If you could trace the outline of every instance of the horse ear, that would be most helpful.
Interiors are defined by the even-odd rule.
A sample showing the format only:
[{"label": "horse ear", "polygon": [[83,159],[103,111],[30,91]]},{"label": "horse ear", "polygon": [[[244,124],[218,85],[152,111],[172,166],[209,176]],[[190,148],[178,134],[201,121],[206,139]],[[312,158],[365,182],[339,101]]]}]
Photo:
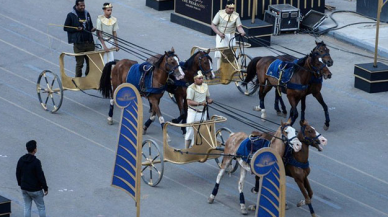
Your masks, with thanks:
[{"label": "horse ear", "polygon": [[210,53],[210,49],[209,48],[206,52],[208,55]]},{"label": "horse ear", "polygon": [[291,125],[292,121],[291,118],[289,118],[286,123],[286,124]]},{"label": "horse ear", "polygon": [[303,126],[307,126],[308,124],[307,120],[302,121],[304,122],[300,121],[300,125]]},{"label": "horse ear", "polygon": [[168,54],[165,50],[165,54],[167,57]]},{"label": "horse ear", "polygon": [[173,47],[171,48],[171,52],[173,52],[174,54],[175,51]]}]

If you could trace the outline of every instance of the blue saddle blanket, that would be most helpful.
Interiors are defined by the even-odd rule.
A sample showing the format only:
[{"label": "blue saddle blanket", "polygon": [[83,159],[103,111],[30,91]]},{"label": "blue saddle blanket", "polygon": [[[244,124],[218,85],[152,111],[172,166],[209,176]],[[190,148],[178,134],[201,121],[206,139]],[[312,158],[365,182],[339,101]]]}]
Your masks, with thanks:
[{"label": "blue saddle blanket", "polygon": [[248,163],[250,162],[249,155],[254,153],[258,150],[264,147],[269,147],[270,143],[271,142],[267,140],[259,137],[253,137],[249,138],[249,137],[244,140],[241,143],[238,149],[236,154],[241,157],[244,161]]},{"label": "blue saddle blanket", "polygon": [[141,79],[145,72],[146,71],[150,70],[151,66],[153,65],[147,62],[143,62],[145,63],[138,64],[134,64],[130,69],[127,76],[126,82],[129,83],[133,84],[140,92],[151,93],[161,93],[165,90],[165,86],[161,88],[153,88],[152,86],[153,70],[149,71],[146,75],[145,79],[144,80],[144,89],[141,89],[140,84]]},{"label": "blue saddle blanket", "polygon": [[285,62],[281,60],[277,59],[271,63],[266,73],[266,75],[277,79],[278,80],[279,80],[280,74],[280,68],[281,69],[285,66],[286,66],[281,76],[281,83],[285,83],[284,84],[289,82],[293,75],[294,70],[294,66],[298,60],[296,60],[292,62]]}]

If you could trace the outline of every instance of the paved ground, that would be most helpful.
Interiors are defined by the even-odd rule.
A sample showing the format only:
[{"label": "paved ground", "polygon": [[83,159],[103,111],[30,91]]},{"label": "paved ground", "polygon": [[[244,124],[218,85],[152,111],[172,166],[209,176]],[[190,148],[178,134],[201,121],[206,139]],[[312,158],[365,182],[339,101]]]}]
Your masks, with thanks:
[{"label": "paved ground", "polygon": [[[1,168],[0,194],[12,200],[13,216],[22,216],[23,200],[15,179],[15,168],[18,158],[25,153],[25,141],[36,139],[39,145],[38,156],[42,161],[49,187],[49,195],[45,198],[48,216],[134,216],[135,209],[133,200],[126,194],[110,186],[116,146],[118,125],[108,126],[106,120],[108,101],[87,96],[79,92],[65,92],[64,104],[56,115],[46,112],[39,106],[35,90],[37,77],[44,68],[59,73],[58,58],[61,51],[72,52],[72,47],[66,43],[67,38],[61,28],[47,25],[49,23],[62,24],[73,4],[73,0],[55,2],[44,0],[37,2],[3,0],[0,10],[1,35],[0,40],[0,93],[0,116],[1,124],[0,163]],[[333,78],[324,82],[323,95],[330,108],[331,126],[327,133],[322,130],[324,118],[320,105],[312,97],[308,98],[306,118],[330,141],[324,152],[310,151],[310,159],[312,171],[309,177],[314,191],[313,205],[318,216],[388,216],[388,190],[387,159],[388,149],[385,142],[388,138],[386,127],[388,106],[387,93],[369,94],[354,88],[353,68],[356,63],[372,62],[372,59],[344,52],[348,51],[372,56],[372,54],[324,35],[318,40],[323,40],[330,46],[335,65],[329,69],[333,72]],[[239,216],[237,183],[238,176],[224,177],[215,204],[209,205],[206,201],[213,187],[218,171],[214,162],[210,161],[203,164],[197,163],[185,165],[165,164],[165,177],[157,188],[142,185],[142,216]],[[114,14],[119,18],[120,26],[119,36],[140,45],[159,52],[170,49],[172,45],[182,59],[188,58],[191,46],[214,47],[214,38],[168,22],[170,12],[157,12],[144,6],[144,2],[136,0],[118,1],[114,0]],[[229,103],[233,106],[248,111],[257,103],[257,95],[247,97],[240,94],[233,84],[211,86],[212,97],[217,101]],[[281,49],[278,44],[307,54],[314,46],[315,38],[307,35],[282,35],[273,38],[274,47]],[[294,206],[302,197],[294,181],[287,178],[287,200],[291,207],[286,216],[310,216],[307,207],[297,208]],[[178,114],[176,106],[165,96],[161,103],[162,110],[167,121]],[[231,119],[218,127],[226,126],[235,131],[251,132],[248,127]],[[102,0],[87,2],[87,7],[94,20],[101,11]],[[154,123],[145,138],[153,138],[161,145],[161,132],[159,124]],[[245,191],[247,203],[254,203],[257,197],[248,192],[255,180],[251,176],[246,179]],[[266,100],[269,120],[281,120],[272,109],[273,94],[269,94]],[[252,56],[274,55],[267,48],[252,48],[245,51]],[[170,133],[177,145],[184,143],[178,129]],[[74,62],[73,58],[67,58],[66,71],[72,76]],[[116,58],[132,57],[120,51]],[[119,113],[116,109],[115,120],[119,120]],[[277,128],[269,123],[264,123],[267,127]],[[33,215],[37,216],[36,208]]]}]

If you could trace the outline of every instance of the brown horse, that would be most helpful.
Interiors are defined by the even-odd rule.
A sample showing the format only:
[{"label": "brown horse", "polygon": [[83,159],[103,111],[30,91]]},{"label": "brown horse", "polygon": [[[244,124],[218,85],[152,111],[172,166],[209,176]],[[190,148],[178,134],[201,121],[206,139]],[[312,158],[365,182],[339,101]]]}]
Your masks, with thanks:
[{"label": "brown horse", "polygon": [[[240,194],[240,203],[241,213],[245,215],[247,212],[245,204],[245,200],[243,192],[243,186],[246,173],[250,171],[250,165],[242,159],[242,156],[236,156],[237,151],[240,145],[248,136],[245,132],[232,133],[225,144],[224,157],[223,157],[221,166],[217,177],[215,186],[211,194],[208,199],[208,203],[213,203],[216,196],[218,192],[220,180],[224,174],[226,169],[234,158],[231,156],[235,156],[241,168],[240,177],[238,185],[238,189]],[[270,143],[270,148],[275,149],[277,153],[281,156],[285,153],[286,146],[290,146],[297,153],[301,148],[301,143],[297,137],[295,129],[288,124],[290,123],[284,123],[282,122],[280,126],[273,136]]]},{"label": "brown horse", "polygon": [[[308,157],[309,159],[309,146],[315,147],[318,151],[322,151],[324,146],[327,145],[327,139],[323,136],[305,121],[301,125],[301,129],[298,134],[298,138],[302,143],[302,149],[298,152],[287,152],[283,158],[285,165],[285,170],[287,176],[293,177],[299,188],[304,197],[304,200],[302,200],[296,205],[299,207],[307,204],[309,207],[311,215],[314,217],[315,215],[311,202],[313,194],[308,178],[307,178],[310,172]],[[256,182],[255,186],[252,190],[252,192],[257,193],[259,186],[259,177],[256,177]]]},{"label": "brown horse", "polygon": [[[170,74],[174,75],[177,80],[184,78],[184,73],[179,64],[179,60],[172,47],[171,51],[165,52],[153,65],[153,66],[148,73],[152,73],[152,89],[155,90],[151,93],[143,92],[143,94],[148,100],[152,106],[152,111],[151,116],[143,128],[145,133],[148,127],[155,119],[155,115],[158,116],[160,124],[163,126],[164,120],[159,107],[160,98],[163,96],[166,86],[167,79]],[[115,90],[120,84],[127,82],[127,78],[130,68],[138,62],[126,59],[124,59],[117,62],[113,61],[106,64],[101,77],[99,90],[105,98],[111,98],[110,110],[109,112],[108,123],[113,124],[113,102],[112,98]],[[139,82],[138,80],[132,85],[138,86]],[[112,71],[112,65],[115,65]]]},{"label": "brown horse", "polygon": [[[328,130],[330,123],[330,118],[327,106],[323,99],[321,92],[323,79],[329,79],[333,76],[331,72],[326,66],[316,73],[316,76],[312,76],[310,80],[309,85],[306,96],[301,99],[301,115],[300,122],[303,123],[305,119],[305,108],[306,110],[305,100],[307,95],[312,94],[321,105],[323,108],[325,116],[324,130]],[[274,107],[278,115],[286,115],[287,113],[285,105],[280,94],[279,93],[281,88],[284,94],[287,92],[283,90],[285,89],[278,86],[278,90],[275,90],[275,103]],[[289,55],[282,55],[276,57],[283,61],[291,62],[297,59],[296,57]],[[280,112],[279,106],[279,101],[282,109]]]},{"label": "brown horse", "polygon": [[[209,48],[206,52],[201,50],[193,54],[188,60],[184,62],[182,67],[185,74],[184,79],[178,80],[171,78],[173,82],[169,82],[167,86],[167,92],[174,94],[175,100],[177,104],[180,114],[178,118],[172,120],[173,123],[186,123],[187,113],[188,108],[186,98],[186,91],[188,86],[194,82],[194,77],[200,70],[204,76],[209,79],[213,79],[215,76],[213,72],[212,65],[212,60],[210,56],[209,57],[210,50]],[[156,62],[160,55],[156,55],[147,59],[148,62],[152,63]],[[181,127],[183,134],[187,133],[186,132],[186,127]]]},{"label": "brown horse", "polygon": [[[323,42],[316,42],[316,47],[312,50],[310,54],[299,60],[294,65],[294,71],[292,76],[286,84],[287,86],[287,97],[292,107],[290,111],[291,124],[294,123],[298,116],[297,106],[299,102],[307,93],[307,89],[311,76],[319,72],[324,67],[334,65],[330,55],[329,50]],[[255,110],[261,111],[261,117],[266,119],[266,113],[264,103],[264,99],[266,95],[272,88],[272,86],[279,86],[279,80],[266,74],[270,66],[277,58],[273,56],[268,56],[266,57],[255,58],[248,64],[247,76],[243,83],[245,84],[252,81],[257,74],[257,76],[260,87],[259,91],[260,105],[255,107]]]},{"label": "brown horse", "polygon": [[291,156],[286,156],[285,161],[286,166],[285,168],[287,176],[293,177],[299,188],[304,197],[304,200],[302,200],[296,205],[299,207],[303,205],[308,205],[312,216],[315,217],[315,213],[311,204],[311,201],[313,194],[308,178],[310,172],[309,161],[308,162],[309,154],[309,146],[315,147],[318,151],[322,151],[324,146],[327,144],[327,139],[320,134],[312,127],[308,124],[305,120],[301,125],[301,129],[297,136],[302,143],[302,147],[301,151],[297,152],[293,152]]}]

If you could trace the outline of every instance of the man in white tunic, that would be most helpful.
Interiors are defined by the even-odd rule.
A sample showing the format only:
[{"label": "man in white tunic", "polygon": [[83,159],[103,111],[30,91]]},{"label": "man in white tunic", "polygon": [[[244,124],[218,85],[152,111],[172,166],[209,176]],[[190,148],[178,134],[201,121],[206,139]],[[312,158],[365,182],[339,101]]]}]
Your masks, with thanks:
[{"label": "man in white tunic", "polygon": [[115,48],[117,52],[119,50],[118,45],[117,39],[117,35],[116,31],[119,29],[118,25],[117,20],[115,17],[111,16],[113,7],[111,3],[104,3],[102,8],[104,12],[104,14],[98,16],[97,21],[96,29],[98,30],[97,35],[98,33],[98,44],[100,44],[102,49],[106,51],[104,55],[104,63],[107,63],[114,60],[114,55],[112,49],[113,48]]},{"label": "man in white tunic", "polygon": [[[187,89],[187,100],[188,108],[187,119],[187,123],[199,122],[203,117],[204,119],[207,117],[207,113],[204,109],[207,103],[210,104],[214,101],[208,97],[210,97],[207,83],[203,83],[203,74],[199,70],[194,78],[194,83],[190,85]],[[194,136],[194,129],[191,127],[187,127],[187,131],[185,135],[185,147],[188,148],[193,145],[194,141],[193,142]]]},{"label": "man in white tunic", "polygon": [[[231,39],[235,37],[236,28],[241,35],[245,37],[245,32],[243,29],[241,21],[238,13],[234,11],[235,7],[234,1],[229,0],[224,10],[220,10],[215,16],[212,21],[211,26],[212,30],[216,33],[216,48],[223,47],[228,47]],[[215,57],[217,60],[217,70],[219,70],[221,64],[220,60],[221,56],[220,50],[215,52]],[[231,43],[232,46],[236,46],[235,39]]]}]

